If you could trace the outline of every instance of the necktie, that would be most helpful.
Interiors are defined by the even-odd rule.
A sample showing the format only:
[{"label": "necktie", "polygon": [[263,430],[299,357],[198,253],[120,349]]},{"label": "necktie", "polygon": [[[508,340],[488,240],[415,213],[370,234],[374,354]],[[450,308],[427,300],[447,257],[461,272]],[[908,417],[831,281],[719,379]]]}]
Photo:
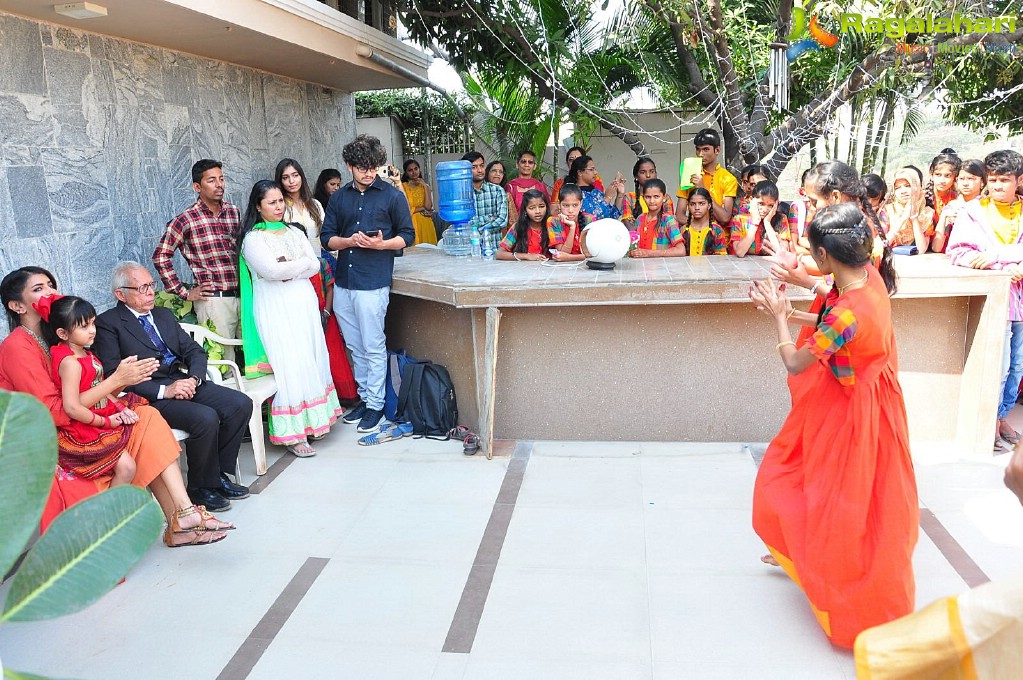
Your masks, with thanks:
[{"label": "necktie", "polygon": [[158,334],[149,314],[139,316],[139,320],[146,333],[163,356],[163,363],[170,365],[175,361],[177,357],[170,349]]}]

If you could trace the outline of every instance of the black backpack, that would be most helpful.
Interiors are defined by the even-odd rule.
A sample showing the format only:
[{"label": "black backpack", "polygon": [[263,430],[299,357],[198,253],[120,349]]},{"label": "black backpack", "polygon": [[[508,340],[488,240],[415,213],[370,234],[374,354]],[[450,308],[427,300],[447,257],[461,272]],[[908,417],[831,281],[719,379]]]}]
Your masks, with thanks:
[{"label": "black backpack", "polygon": [[433,438],[450,439],[449,432],[457,426],[458,413],[454,387],[446,367],[427,361],[420,361],[406,364],[401,370],[401,384],[398,400],[397,415],[399,421],[412,423],[414,436]]}]

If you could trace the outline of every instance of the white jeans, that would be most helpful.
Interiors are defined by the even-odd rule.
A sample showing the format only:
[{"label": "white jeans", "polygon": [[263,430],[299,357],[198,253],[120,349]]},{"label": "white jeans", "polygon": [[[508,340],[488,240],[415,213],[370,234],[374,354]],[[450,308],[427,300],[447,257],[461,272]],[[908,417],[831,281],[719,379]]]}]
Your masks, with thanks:
[{"label": "white jeans", "polygon": [[387,353],[384,326],[389,297],[389,287],[372,290],[350,290],[335,286],[333,308],[346,345],[352,355],[353,373],[358,386],[358,393],[368,409],[383,410],[385,399],[385,384],[387,365]]}]

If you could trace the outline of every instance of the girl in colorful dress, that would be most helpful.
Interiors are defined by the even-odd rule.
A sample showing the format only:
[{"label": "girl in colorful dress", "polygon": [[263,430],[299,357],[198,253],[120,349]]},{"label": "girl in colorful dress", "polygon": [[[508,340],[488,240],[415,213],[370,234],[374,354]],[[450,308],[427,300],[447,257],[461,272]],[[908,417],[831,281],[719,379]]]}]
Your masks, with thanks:
[{"label": "girl in colorful dress", "polygon": [[643,198],[648,208],[647,212],[640,216],[637,226],[639,240],[636,248],[629,251],[629,256],[634,258],[673,257],[683,256],[687,254],[685,241],[674,214],[665,210],[664,203],[667,193],[665,184],[660,179],[650,179],[643,186]]},{"label": "girl in colorful dress", "polygon": [[[647,207],[642,197],[642,187],[646,181],[657,178],[657,170],[654,161],[648,157],[641,157],[635,162],[632,173],[634,178],[635,191],[625,194],[622,207],[621,221],[630,229],[634,229],[639,215],[647,212]],[[666,196],[663,210],[675,214],[675,208],[670,196]]]},{"label": "girl in colorful dress", "polygon": [[929,168],[930,178],[925,188],[925,204],[933,210],[933,228],[937,225],[944,208],[958,197],[957,186],[957,178],[962,169],[963,162],[956,154],[942,152],[931,161]]},{"label": "girl in colorful dress", "polygon": [[285,192],[285,205],[284,222],[301,224],[305,230],[307,237],[318,255],[320,251],[319,232],[322,227],[324,212],[322,205],[313,197],[301,165],[293,159],[287,158],[279,161],[275,171],[275,181]]},{"label": "girl in colorful dress", "polygon": [[721,227],[711,219],[712,196],[704,187],[697,187],[690,192],[688,205],[689,219],[687,226],[682,230],[683,239],[685,244],[685,254],[691,256],[714,255],[727,255],[728,239]]},{"label": "girl in colorful dress", "polygon": [[299,457],[315,456],[315,449],[309,445],[307,438],[324,436],[342,413],[330,371],[329,358],[315,292],[308,279],[320,271],[320,260],[300,228],[284,224],[285,201],[280,187],[272,181],[262,179],[253,186],[243,222],[240,239],[242,337],[248,373],[273,371],[279,388],[272,402],[269,421],[270,440]]},{"label": "girl in colorful dress", "polygon": [[550,245],[558,251],[551,253],[552,259],[560,261],[583,259],[581,248],[581,232],[586,225],[593,221],[593,216],[583,211],[583,192],[576,184],[565,184],[561,189],[561,210],[559,215],[548,218],[547,223]]},{"label": "girl in colorful dress", "polygon": [[551,245],[546,223],[549,216],[549,206],[542,192],[536,189],[529,189],[522,195],[521,210],[514,228],[507,233],[499,245],[495,259],[521,261],[546,261],[550,255]]},{"label": "girl in colorful dress", "polygon": [[437,245],[436,229],[432,219],[433,210],[431,190],[422,178],[420,164],[414,159],[408,159],[403,163],[402,183],[408,200],[416,237],[416,244],[424,243]]},{"label": "girl in colorful dress", "polygon": [[[906,412],[897,374],[897,355],[889,295],[897,285],[890,252],[882,259],[879,269],[872,266],[873,231],[856,205],[842,204],[822,208],[808,227],[811,254],[821,272],[834,277],[834,284],[819,315],[793,311],[783,290],[772,281],[758,282],[749,291],[755,306],[774,320],[779,342],[776,348],[790,376],[792,407],[778,435],[772,441],[759,468],[753,495],[753,527],[770,551],[762,560],[779,565],[802,588],[822,629],[833,644],[850,648],[861,631],[911,613],[916,603],[912,559],[919,523],[917,492],[910,453]],[[791,339],[789,325],[793,321],[815,327],[813,334],[798,345]]]},{"label": "girl in colorful dress", "polygon": [[916,174],[913,170],[905,168],[896,172],[892,185],[892,200],[882,208],[879,217],[888,224],[887,241],[890,246],[915,245],[920,253],[925,253],[928,249],[933,231],[933,209],[926,206],[922,188]]},{"label": "girl in colorful dress", "polygon": [[621,215],[621,209],[615,204],[616,198],[620,204],[622,194],[624,190],[624,181],[618,172],[606,194],[595,185],[597,171],[594,160],[590,156],[584,155],[575,159],[571,169],[565,181],[565,185],[573,184],[581,188],[583,199],[583,211],[592,215],[596,219],[610,218],[619,219]]},{"label": "girl in colorful dress", "polygon": [[769,180],[764,180],[755,185],[750,193],[751,199],[748,213],[736,215],[733,219],[729,229],[733,253],[739,257],[750,255],[768,255],[782,251],[795,252],[787,217],[779,212],[779,192],[777,186]]},{"label": "girl in colorful dress", "polygon": [[806,184],[812,169],[809,168],[802,173],[797,198],[790,203],[787,217],[797,252],[800,256],[809,255],[809,245],[806,236],[806,230],[814,214],[814,209],[810,204],[806,193],[807,189]]},{"label": "girl in colorful dress", "polygon": [[932,252],[944,253],[949,242],[956,217],[966,204],[980,196],[987,184],[987,172],[983,160],[971,159],[964,162],[956,180],[958,195],[955,199],[944,205],[937,223],[931,245]]},{"label": "girl in colorful dress", "polygon": [[111,474],[110,486],[129,484],[136,474],[135,461],[127,450],[133,424],[138,421],[138,415],[129,407],[148,403],[142,398],[129,392],[123,402],[109,393],[88,408],[81,395],[103,381],[102,365],[86,347],[92,346],[96,334],[95,321],[96,311],[90,303],[78,297],[51,296],[40,301],[37,310],[42,318],[44,338],[53,345],[51,352],[51,373],[55,384],[61,391],[64,410],[71,419],[71,423],[57,429],[58,465],[86,479]]}]

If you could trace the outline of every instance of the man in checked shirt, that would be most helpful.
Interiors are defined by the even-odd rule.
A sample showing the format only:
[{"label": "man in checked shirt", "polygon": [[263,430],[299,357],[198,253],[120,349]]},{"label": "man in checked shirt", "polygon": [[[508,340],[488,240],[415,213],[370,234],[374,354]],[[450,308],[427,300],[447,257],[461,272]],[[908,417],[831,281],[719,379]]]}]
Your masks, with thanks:
[{"label": "man in checked shirt", "polygon": [[[153,263],[167,291],[193,302],[199,324],[212,319],[218,334],[228,338],[237,338],[239,319],[239,286],[237,252],[237,238],[240,226],[239,212],[237,207],[223,200],[225,185],[221,162],[203,158],[192,166],[193,189],[198,193],[198,201],[169,222],[152,256]],[[188,288],[180,281],[173,267],[172,256],[178,248],[193,272],[195,286]],[[225,347],[225,359],[234,360],[233,347]]]}]

